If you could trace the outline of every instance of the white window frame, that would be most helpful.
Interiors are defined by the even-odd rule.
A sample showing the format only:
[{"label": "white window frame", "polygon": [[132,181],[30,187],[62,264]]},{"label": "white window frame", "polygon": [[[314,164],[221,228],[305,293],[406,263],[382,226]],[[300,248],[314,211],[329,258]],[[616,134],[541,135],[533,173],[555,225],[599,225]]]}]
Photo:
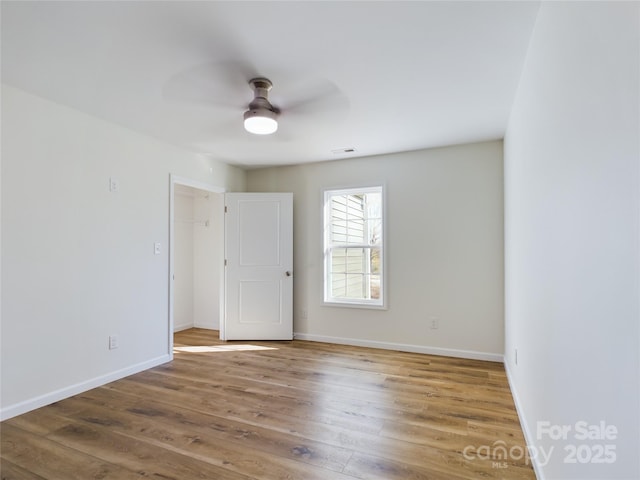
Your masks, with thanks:
[{"label": "white window frame", "polygon": [[[324,296],[323,305],[334,306],[376,309],[387,309],[388,290],[387,285],[386,245],[387,241],[386,226],[387,221],[386,202],[386,190],[384,184],[371,186],[342,188],[329,188],[323,190],[323,236],[324,262],[323,274]],[[380,246],[380,299],[356,299],[332,297],[330,276],[331,264],[331,257],[330,253],[332,248],[369,248],[370,244],[356,245],[351,244],[337,245],[331,245],[330,229],[331,213],[330,198],[335,195],[355,195],[365,193],[381,193],[381,218],[382,224]]]}]

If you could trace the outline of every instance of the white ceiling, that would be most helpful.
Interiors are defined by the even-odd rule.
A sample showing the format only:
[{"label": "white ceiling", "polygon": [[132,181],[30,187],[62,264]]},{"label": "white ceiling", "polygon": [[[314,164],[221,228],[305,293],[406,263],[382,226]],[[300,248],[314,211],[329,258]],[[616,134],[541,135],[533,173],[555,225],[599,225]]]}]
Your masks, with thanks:
[{"label": "white ceiling", "polygon": [[[540,2],[454,2],[398,1],[284,2],[90,2],[1,2],[2,79],[5,83],[143,133],[238,166],[251,167],[309,162],[410,150],[503,137]],[[278,133],[268,137],[253,136],[243,130],[242,115],[253,95],[246,81],[257,75],[269,77],[274,85],[269,99],[282,110]],[[331,150],[353,147],[356,153],[334,154]]]}]

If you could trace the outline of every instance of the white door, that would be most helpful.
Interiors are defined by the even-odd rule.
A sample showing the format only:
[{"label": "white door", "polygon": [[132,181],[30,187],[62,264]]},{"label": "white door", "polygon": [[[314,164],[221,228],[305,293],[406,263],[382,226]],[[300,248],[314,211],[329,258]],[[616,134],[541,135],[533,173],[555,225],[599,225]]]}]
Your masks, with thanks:
[{"label": "white door", "polygon": [[225,275],[226,309],[220,334],[222,340],[289,340],[293,338],[293,226],[293,193],[226,193],[225,198],[225,244],[226,262]]}]

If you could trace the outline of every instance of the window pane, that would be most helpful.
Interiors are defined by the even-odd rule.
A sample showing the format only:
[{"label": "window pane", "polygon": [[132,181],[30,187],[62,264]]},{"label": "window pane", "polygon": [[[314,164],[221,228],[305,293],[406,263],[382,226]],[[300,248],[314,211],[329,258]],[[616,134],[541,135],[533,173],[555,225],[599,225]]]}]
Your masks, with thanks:
[{"label": "window pane", "polygon": [[365,213],[362,196],[356,195],[335,195],[331,197],[331,231],[331,243],[340,243],[361,244],[365,243],[367,231],[365,221]]},{"label": "window pane", "polygon": [[[343,220],[333,219],[330,226],[332,234],[346,235],[347,231],[347,224],[346,220]],[[332,241],[335,242],[335,241],[332,237]]]},{"label": "window pane", "polygon": [[367,259],[365,255],[365,250],[361,248],[352,248],[347,250],[347,271],[351,273],[366,273],[366,267]]},{"label": "window pane", "polygon": [[330,257],[331,273],[364,273],[368,272],[368,268],[369,256],[368,249],[358,248],[336,248],[331,250]]},{"label": "window pane", "polygon": [[365,234],[366,234],[364,222],[362,219],[357,219],[359,220],[349,221],[347,228],[347,243],[354,244],[362,245],[365,241]]},{"label": "window pane", "polygon": [[330,251],[331,260],[330,281],[332,296],[338,298],[361,299],[380,299],[380,267],[381,253],[379,248],[335,248]]},{"label": "window pane", "polygon": [[373,274],[381,274],[381,253],[379,248],[370,248],[370,267],[369,272]]},{"label": "window pane", "polygon": [[382,219],[371,219],[368,221],[367,238],[368,244],[373,245],[381,245],[382,241]]},{"label": "window pane", "polygon": [[365,287],[366,289],[365,280],[365,275],[359,274],[347,274],[346,277],[346,297],[348,298],[361,299],[365,298]]},{"label": "window pane", "polygon": [[331,272],[336,273],[346,273],[347,269],[346,256],[346,249],[333,249],[331,256]]},{"label": "window pane", "polygon": [[342,274],[331,274],[331,293],[334,298],[344,298],[346,293],[346,275]]},{"label": "window pane", "polygon": [[332,228],[331,237],[331,242],[337,244],[342,244],[347,243],[347,230],[346,226],[338,225]]},{"label": "window pane", "polygon": [[373,193],[368,193],[364,196],[365,198],[366,212],[367,218],[382,218],[382,196],[380,192],[375,192]]},{"label": "window pane", "polygon": [[370,298],[373,299],[379,299],[380,297],[380,289],[381,285],[380,280],[380,276],[378,275],[371,275],[370,278]]}]

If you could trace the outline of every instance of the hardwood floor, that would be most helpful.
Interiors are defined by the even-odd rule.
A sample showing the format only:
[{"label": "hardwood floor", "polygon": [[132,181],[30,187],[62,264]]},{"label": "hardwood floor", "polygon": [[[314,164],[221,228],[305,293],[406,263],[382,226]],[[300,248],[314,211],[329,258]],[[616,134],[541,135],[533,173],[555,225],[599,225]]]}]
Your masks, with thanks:
[{"label": "hardwood floor", "polygon": [[525,453],[526,448],[502,364],[300,341],[284,342],[218,342],[217,332],[193,329],[175,334],[175,361],[2,422],[1,479],[213,479],[302,479],[307,480],[400,479],[536,479]]}]

